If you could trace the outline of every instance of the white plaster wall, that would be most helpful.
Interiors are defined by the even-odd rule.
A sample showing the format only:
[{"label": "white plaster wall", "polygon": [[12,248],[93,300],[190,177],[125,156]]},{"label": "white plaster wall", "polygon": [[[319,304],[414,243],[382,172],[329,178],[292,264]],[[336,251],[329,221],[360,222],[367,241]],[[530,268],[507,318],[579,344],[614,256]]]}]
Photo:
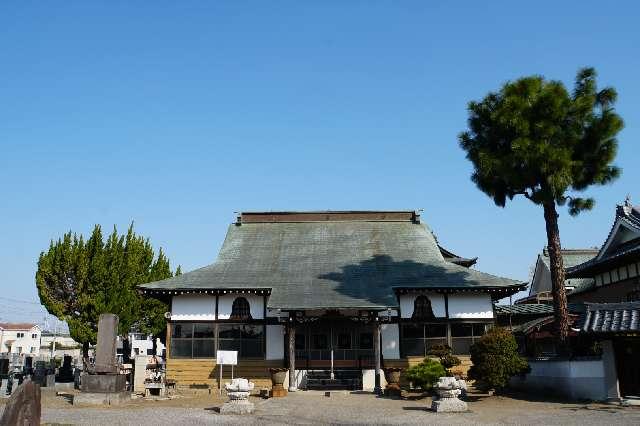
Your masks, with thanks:
[{"label": "white plaster wall", "polygon": [[[289,313],[284,311],[280,311],[280,313],[277,309],[273,309],[267,308],[267,317],[270,318],[277,318],[281,317],[283,318],[287,318],[289,317]],[[267,301],[268,303],[268,298]]]},{"label": "white plaster wall", "polygon": [[[444,295],[438,293],[434,293],[424,293],[430,300],[433,312],[436,317],[446,317],[446,312],[444,299]],[[415,299],[421,294],[406,294],[400,296],[400,309],[402,318],[411,318],[413,314]]]},{"label": "white plaster wall", "polygon": [[[375,370],[373,369],[362,370],[362,385],[364,391],[373,391],[375,387]],[[387,385],[384,373],[380,370],[380,380],[381,388],[384,389]]]},{"label": "white plaster wall", "polygon": [[266,360],[279,360],[284,359],[284,326],[280,325],[266,325]]},{"label": "white plaster wall", "polygon": [[253,319],[264,319],[264,307],[263,305],[264,299],[262,295],[245,294],[236,293],[234,294],[228,294],[219,296],[218,305],[218,319],[229,319],[231,315],[233,301],[238,297],[244,297],[249,302],[250,306],[251,315]]},{"label": "white plaster wall", "polygon": [[171,320],[215,320],[215,296],[201,295],[179,295],[174,297],[173,295],[171,309]]},{"label": "white plaster wall", "polygon": [[382,348],[382,356],[386,359],[400,359],[399,344],[399,328],[398,324],[381,324]]},{"label": "white plaster wall", "polygon": [[528,361],[532,371],[523,378],[518,376],[511,379],[510,384],[515,388],[526,390],[560,395],[567,398],[574,399],[606,400],[608,396],[605,375],[605,368],[603,360],[599,360],[547,361]]},{"label": "white plaster wall", "polygon": [[453,294],[448,297],[449,318],[482,318],[487,319],[493,318],[493,308],[490,295],[486,294]]}]

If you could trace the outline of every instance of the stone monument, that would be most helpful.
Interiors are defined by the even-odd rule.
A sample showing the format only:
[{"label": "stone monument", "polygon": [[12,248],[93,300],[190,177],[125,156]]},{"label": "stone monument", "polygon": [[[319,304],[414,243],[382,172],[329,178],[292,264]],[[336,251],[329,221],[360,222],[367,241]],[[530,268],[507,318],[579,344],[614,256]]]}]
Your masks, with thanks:
[{"label": "stone monument", "polygon": [[436,412],[464,412],[468,410],[468,407],[466,402],[459,399],[459,397],[466,389],[466,382],[463,380],[458,380],[453,377],[440,377],[438,381],[434,387],[438,395],[438,399],[433,399],[431,409]]},{"label": "stone monument", "polygon": [[249,402],[248,398],[251,390],[254,388],[254,383],[250,382],[246,379],[242,378],[235,378],[231,383],[227,383],[225,387],[230,401],[225,402],[220,409],[220,414],[251,414],[255,408],[253,403]]},{"label": "stone monument", "polygon": [[11,397],[6,405],[0,421],[0,425],[40,425],[41,415],[41,394],[40,387],[28,379],[26,379],[23,384],[18,387]]},{"label": "stone monument", "polygon": [[81,378],[81,393],[74,397],[73,404],[81,403],[109,405],[118,404],[130,399],[130,393],[126,391],[126,375],[119,373],[119,367],[116,361],[116,343],[118,324],[119,320],[116,314],[101,314],[99,320],[95,366]]}]

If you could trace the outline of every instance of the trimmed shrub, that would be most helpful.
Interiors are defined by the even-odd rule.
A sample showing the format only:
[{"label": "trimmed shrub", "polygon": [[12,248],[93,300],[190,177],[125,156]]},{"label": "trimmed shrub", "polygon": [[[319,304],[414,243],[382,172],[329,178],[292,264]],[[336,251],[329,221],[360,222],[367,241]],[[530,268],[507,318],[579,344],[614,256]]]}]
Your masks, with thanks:
[{"label": "trimmed shrub", "polygon": [[470,349],[472,365],[467,376],[476,381],[476,387],[483,390],[488,390],[492,389],[499,390],[507,386],[509,379],[513,376],[526,373],[530,370],[527,361],[518,354],[516,341],[512,333],[508,330],[503,328],[495,327],[473,344]]},{"label": "trimmed shrub", "polygon": [[450,370],[453,367],[461,364],[461,360],[457,357],[452,354],[452,349],[449,345],[445,344],[435,345],[429,349],[428,355],[438,357],[442,366],[446,369],[447,376],[451,376],[452,374]]},{"label": "trimmed shrub", "polygon": [[411,382],[417,387],[421,387],[424,390],[430,390],[440,377],[446,376],[446,371],[440,362],[426,357],[420,364],[411,367],[406,370],[406,379]]}]

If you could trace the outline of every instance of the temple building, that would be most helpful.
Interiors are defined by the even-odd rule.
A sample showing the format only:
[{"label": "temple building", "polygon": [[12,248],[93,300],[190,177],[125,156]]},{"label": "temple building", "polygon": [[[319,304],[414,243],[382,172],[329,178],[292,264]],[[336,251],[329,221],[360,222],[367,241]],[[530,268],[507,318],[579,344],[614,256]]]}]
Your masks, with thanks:
[{"label": "temple building", "polygon": [[384,366],[407,366],[422,360],[432,345],[446,343],[468,363],[469,348],[494,322],[493,302],[522,290],[527,284],[470,269],[477,259],[461,257],[441,247],[417,211],[348,211],[338,212],[242,212],[229,227],[217,260],[211,265],[168,279],[139,286],[145,295],[166,301],[171,308],[167,315],[167,377],[176,381],[179,386],[216,386],[217,372],[215,362],[217,350],[236,350],[240,359],[235,373],[257,382],[257,386],[269,387],[268,367],[285,367],[289,369],[288,390],[336,385],[378,390],[380,386],[380,368]]}]

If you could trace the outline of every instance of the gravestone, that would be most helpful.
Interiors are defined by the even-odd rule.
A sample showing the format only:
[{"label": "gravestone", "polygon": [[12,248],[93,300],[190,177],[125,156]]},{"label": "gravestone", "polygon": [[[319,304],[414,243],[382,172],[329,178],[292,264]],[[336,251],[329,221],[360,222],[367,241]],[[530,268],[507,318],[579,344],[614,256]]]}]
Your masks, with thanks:
[{"label": "gravestone", "polygon": [[41,386],[45,385],[47,370],[46,361],[36,361],[34,371],[33,369],[32,381],[37,384]]},{"label": "gravestone", "polygon": [[101,314],[99,319],[98,328],[97,344],[95,362],[95,367],[94,372],[97,374],[118,374],[118,366],[116,362],[117,344],[117,333],[119,320],[116,314]]},{"label": "gravestone", "polygon": [[28,356],[24,358],[23,369],[23,374],[25,375],[29,375],[33,374],[33,358]]},{"label": "gravestone", "polygon": [[9,370],[9,359],[7,358],[0,358],[0,377],[6,378],[8,376]]},{"label": "gravestone", "polygon": [[0,425],[26,425],[33,426],[40,425],[41,415],[41,396],[40,387],[30,380],[26,380],[12,395],[5,407],[3,414],[0,420]]},{"label": "gravestone", "polygon": [[0,358],[0,397],[4,397],[6,395],[9,376],[9,358]]},{"label": "gravestone", "polygon": [[65,355],[63,359],[63,363],[59,370],[59,373],[56,379],[58,382],[65,383],[69,383],[74,381],[74,373],[72,363],[72,357],[69,355]]},{"label": "gravestone", "polygon": [[130,399],[130,395],[126,390],[126,375],[119,373],[119,367],[116,361],[116,341],[119,318],[113,314],[101,314],[98,325],[98,335],[96,353],[96,360],[94,368],[90,369],[89,373],[81,376],[81,393],[74,396],[73,404],[79,403],[107,405],[118,404]]}]

